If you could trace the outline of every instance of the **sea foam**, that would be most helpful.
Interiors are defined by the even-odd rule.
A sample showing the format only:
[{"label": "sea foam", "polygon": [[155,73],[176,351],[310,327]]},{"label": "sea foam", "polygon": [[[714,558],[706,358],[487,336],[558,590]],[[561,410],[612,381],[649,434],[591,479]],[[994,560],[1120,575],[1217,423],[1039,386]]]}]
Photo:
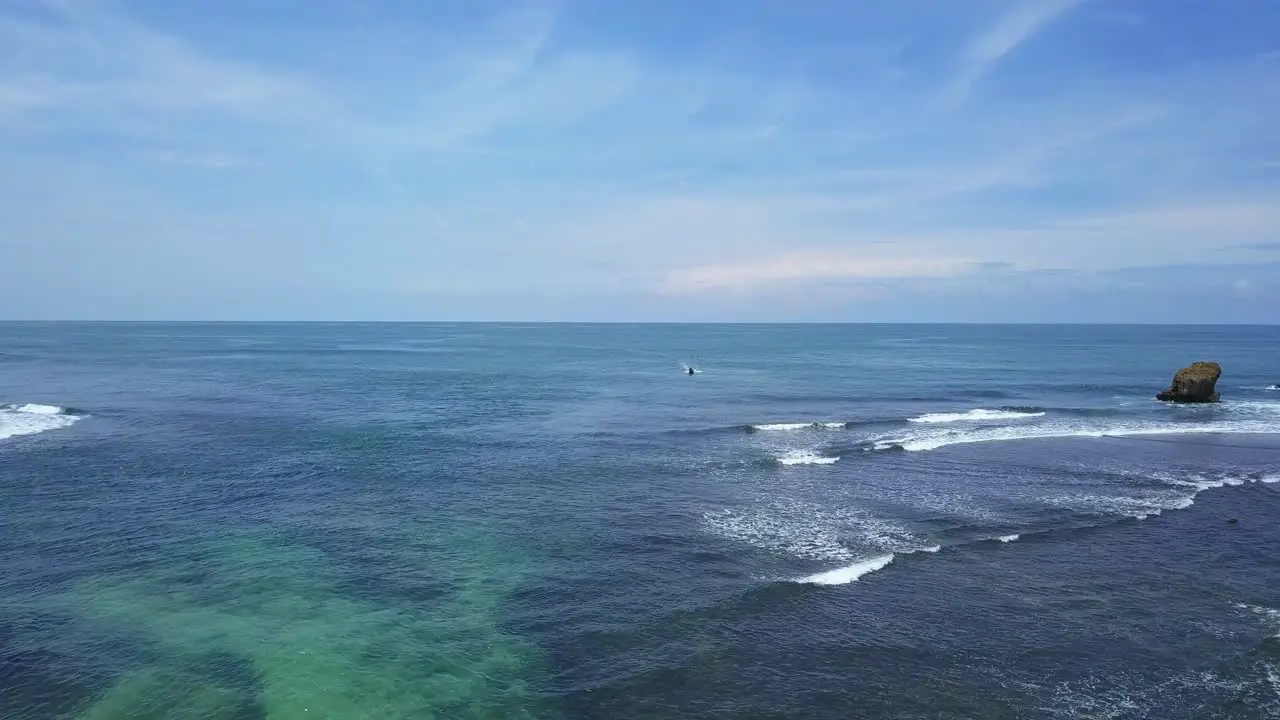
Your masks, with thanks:
[{"label": "sea foam", "polygon": [[846,566],[800,578],[794,581],[802,584],[839,585],[852,583],[867,574],[882,569],[890,564],[895,558],[894,553],[861,561]]},{"label": "sea foam", "polygon": [[1138,423],[1129,425],[1084,425],[1060,424],[1029,427],[1001,427],[970,430],[912,434],[898,437],[887,437],[877,440],[874,446],[876,450],[899,449],[911,452],[929,451],[953,445],[1034,439],[1067,438],[1089,438],[1209,434],[1274,434],[1280,431],[1280,424],[1246,421],[1231,421],[1185,424]]},{"label": "sea foam", "polygon": [[1243,400],[1209,406],[1181,407],[1177,417],[1126,420],[1104,415],[1081,417],[1048,417],[1044,421],[1026,422],[1046,415],[1035,410],[975,410],[964,413],[935,413],[907,419],[915,428],[868,438],[869,446],[875,450],[927,451],[960,444],[1048,438],[1089,438],[1192,434],[1272,434],[1280,432],[1280,402]]},{"label": "sea foam", "polygon": [[844,429],[847,423],[841,422],[801,422],[799,423],[778,423],[754,425],[750,426],[753,430],[767,432],[790,432],[809,429],[826,429],[830,430],[839,429]]},{"label": "sea foam", "polygon": [[1021,411],[981,409],[975,409],[962,413],[933,413],[909,419],[908,422],[923,424],[941,424],[963,422],[1001,421],[1027,419],[1045,416],[1046,412],[1040,411],[1031,412]]},{"label": "sea foam", "polygon": [[811,427],[812,423],[775,423],[771,424],[753,425],[752,428],[759,431],[791,431],[802,430]]},{"label": "sea foam", "polygon": [[65,413],[64,409],[60,407],[40,404],[26,404],[18,406],[11,406],[12,412],[22,413],[44,415],[60,415]]},{"label": "sea foam", "polygon": [[67,427],[75,423],[80,418],[70,414],[63,408],[50,405],[34,404],[0,406],[0,440],[23,435],[31,435]]},{"label": "sea foam", "polygon": [[798,450],[789,452],[776,458],[777,462],[783,465],[789,466],[802,465],[828,465],[833,464],[839,461],[839,457],[823,456],[811,451],[805,450]]},{"label": "sea foam", "polygon": [[1236,603],[1235,608],[1253,613],[1263,619],[1272,629],[1276,633],[1275,637],[1280,637],[1280,610],[1259,606],[1250,605],[1242,603]]}]

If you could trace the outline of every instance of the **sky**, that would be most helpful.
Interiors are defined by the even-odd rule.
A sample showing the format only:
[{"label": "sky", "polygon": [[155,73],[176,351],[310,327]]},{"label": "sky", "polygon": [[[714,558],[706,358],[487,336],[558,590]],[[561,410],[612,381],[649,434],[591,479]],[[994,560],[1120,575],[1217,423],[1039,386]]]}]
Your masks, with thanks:
[{"label": "sky", "polygon": [[312,0],[0,0],[0,319],[1278,323],[1280,317],[1280,1],[1260,0]]}]

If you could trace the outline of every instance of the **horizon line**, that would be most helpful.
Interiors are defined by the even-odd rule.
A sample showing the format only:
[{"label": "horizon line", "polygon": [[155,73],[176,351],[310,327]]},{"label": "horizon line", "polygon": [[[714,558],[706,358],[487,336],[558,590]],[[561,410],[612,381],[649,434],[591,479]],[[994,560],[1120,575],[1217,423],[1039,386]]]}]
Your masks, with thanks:
[{"label": "horizon line", "polygon": [[462,325],[602,325],[750,326],[914,326],[964,325],[983,326],[1024,326],[1029,327],[1066,326],[1095,327],[1210,327],[1237,328],[1280,327],[1280,323],[1154,322],[1012,321],[809,321],[798,320],[778,321],[678,321],[656,320],[377,320],[277,320],[237,320],[215,319],[175,320],[147,319],[0,319],[0,325],[143,324],[198,325],[236,324],[249,325]]}]

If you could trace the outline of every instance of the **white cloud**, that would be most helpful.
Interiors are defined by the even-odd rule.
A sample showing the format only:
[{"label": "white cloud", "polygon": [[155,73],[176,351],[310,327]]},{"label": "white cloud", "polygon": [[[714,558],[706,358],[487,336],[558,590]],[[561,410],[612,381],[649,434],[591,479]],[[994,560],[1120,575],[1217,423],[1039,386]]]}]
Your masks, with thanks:
[{"label": "white cloud", "polygon": [[186,153],[171,151],[164,151],[159,153],[149,155],[144,158],[161,166],[183,167],[210,170],[228,170],[258,168],[263,167],[264,163],[260,161],[245,157],[221,154]]},{"label": "white cloud", "polygon": [[[1198,238],[1228,237],[1236,240],[1271,236],[1280,231],[1280,206],[1274,197],[1226,199],[1205,198],[1148,208],[1138,208],[1125,212],[1107,215],[1078,217],[1056,223],[1059,227],[1081,231],[1097,231],[1118,235],[1138,233],[1154,233],[1188,235]],[[1220,245],[1216,240],[1207,240],[1206,245],[1212,247]]]},{"label": "white cloud", "polygon": [[389,80],[393,103],[360,87],[339,88],[301,70],[264,63],[218,57],[174,35],[135,22],[92,0],[68,0],[49,4],[58,14],[55,22],[0,16],[0,40],[21,63],[0,61],[0,119],[41,112],[47,130],[109,127],[126,136],[142,139],[173,135],[183,116],[241,125],[240,134],[265,130],[289,144],[382,160],[407,152],[443,152],[510,126],[567,124],[616,102],[631,90],[638,70],[621,54],[548,53],[546,44],[558,18],[554,4],[529,3],[511,8],[478,31],[458,32],[437,44],[420,70],[407,65]]},{"label": "white cloud", "polygon": [[948,277],[973,268],[975,263],[965,258],[935,257],[867,256],[856,251],[797,254],[764,258],[739,264],[706,265],[679,269],[670,273],[659,288],[665,294],[689,294],[725,290],[744,292],[779,284],[800,283],[818,280],[858,280]]},{"label": "white cloud", "polygon": [[961,58],[958,73],[944,91],[944,101],[953,104],[963,103],[981,80],[992,71],[1009,55],[1071,9],[1080,4],[1084,0],[1016,0],[1016,6],[968,44]]},{"label": "white cloud", "polygon": [[[1280,226],[1278,187],[1258,180],[1258,166],[1276,152],[1244,153],[1241,146],[1266,135],[1280,88],[1255,57],[1163,73],[1093,77],[1013,99],[973,89],[1077,3],[1066,0],[1023,0],[976,37],[939,36],[936,47],[968,43],[958,69],[910,62],[911,42],[867,31],[793,62],[760,62],[762,45],[678,59],[637,35],[587,38],[550,4],[510,5],[496,17],[404,31],[405,53],[343,51],[357,68],[328,73],[346,29],[329,27],[323,40],[290,37],[272,54],[233,53],[189,29],[153,27],[87,0],[65,0],[54,20],[0,9],[0,147],[11,155],[0,166],[0,186],[11,191],[0,213],[6,237],[40,240],[0,249],[6,266],[53,268],[72,255],[113,263],[122,284],[142,268],[180,262],[252,283],[278,276],[318,289],[337,282],[478,296],[503,292],[732,297],[864,292],[880,279],[983,284],[983,264],[1007,263],[1007,275],[1060,268],[1095,273],[1157,263],[1196,263],[1235,244],[1273,239]],[[974,7],[916,3],[927,25]],[[947,84],[952,101],[966,103],[964,113],[937,113],[937,87]],[[851,82],[841,57],[862,68]],[[389,8],[367,22],[393,23]]]}]

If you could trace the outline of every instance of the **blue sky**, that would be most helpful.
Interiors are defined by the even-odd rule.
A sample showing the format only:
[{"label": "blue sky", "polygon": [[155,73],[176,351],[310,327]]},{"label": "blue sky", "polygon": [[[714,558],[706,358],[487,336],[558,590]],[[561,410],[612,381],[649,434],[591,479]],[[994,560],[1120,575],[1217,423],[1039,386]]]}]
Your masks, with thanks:
[{"label": "blue sky", "polygon": [[0,14],[0,319],[207,319],[1280,322],[1280,4],[1269,0],[647,0],[390,0],[3,0]]}]

